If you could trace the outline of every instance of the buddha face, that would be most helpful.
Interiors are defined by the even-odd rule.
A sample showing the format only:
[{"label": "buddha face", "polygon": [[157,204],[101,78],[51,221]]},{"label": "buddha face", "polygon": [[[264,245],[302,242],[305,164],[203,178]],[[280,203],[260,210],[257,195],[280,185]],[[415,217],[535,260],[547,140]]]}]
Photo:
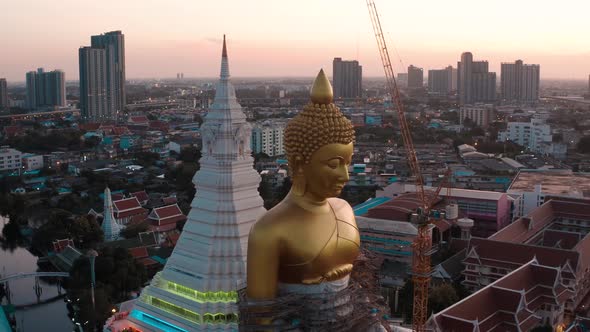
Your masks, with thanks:
[{"label": "buddha face", "polygon": [[305,178],[305,182],[306,186],[305,195],[309,195],[310,198],[320,201],[330,197],[335,197],[339,196],[344,186],[349,181],[348,166],[350,165],[353,151],[353,143],[346,144],[332,143],[323,146],[314,152],[311,157],[309,163],[302,166],[302,171]]}]

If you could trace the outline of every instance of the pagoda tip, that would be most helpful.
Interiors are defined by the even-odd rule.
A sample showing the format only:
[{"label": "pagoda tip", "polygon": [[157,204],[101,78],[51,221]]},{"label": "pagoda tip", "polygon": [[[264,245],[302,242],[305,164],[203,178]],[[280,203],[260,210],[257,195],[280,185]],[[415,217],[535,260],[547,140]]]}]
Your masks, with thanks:
[{"label": "pagoda tip", "polygon": [[225,33],[223,36],[223,44],[222,57],[223,57],[227,58],[227,53],[226,42]]}]

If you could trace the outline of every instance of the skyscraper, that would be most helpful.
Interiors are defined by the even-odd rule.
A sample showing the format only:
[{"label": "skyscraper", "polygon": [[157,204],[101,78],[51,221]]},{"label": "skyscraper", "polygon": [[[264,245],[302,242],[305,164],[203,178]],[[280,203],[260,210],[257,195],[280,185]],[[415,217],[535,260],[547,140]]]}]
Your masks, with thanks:
[{"label": "skyscraper", "polygon": [[537,101],[539,97],[540,71],[540,66],[523,64],[523,60],[518,60],[513,63],[501,63],[501,85],[502,99],[510,102],[529,103],[533,103]]},{"label": "skyscraper", "polygon": [[422,88],[423,86],[423,69],[412,65],[411,64],[408,68],[408,82],[407,87],[410,88]]},{"label": "skyscraper", "polygon": [[195,174],[193,181],[196,187],[196,194],[191,204],[192,209],[175,248],[162,271],[156,274],[149,286],[144,288],[125,321],[113,322],[117,331],[130,326],[146,331],[238,331],[237,287],[245,286],[248,235],[251,227],[264,212],[263,201],[258,192],[260,176],[254,168],[250,150],[251,128],[236,98],[235,90],[230,80],[227,52],[224,39],[220,79],[216,88],[215,98],[201,128],[203,145],[200,171]]},{"label": "skyscraper", "polygon": [[65,73],[60,70],[56,70],[49,72],[45,72],[43,68],[40,68],[36,71],[31,71],[26,74],[26,96],[27,108],[31,110],[48,107],[62,106],[66,106],[65,83]]},{"label": "skyscraper", "polygon": [[458,71],[451,66],[449,66],[444,69],[436,70],[428,70],[428,83],[429,93],[433,94],[442,95],[447,95],[452,91],[456,90],[457,72]]},{"label": "skyscraper", "polygon": [[357,98],[362,97],[362,68],[356,60],[350,61],[343,61],[342,58],[334,58],[333,63],[333,90],[335,98]]},{"label": "skyscraper", "polygon": [[103,48],[106,50],[107,82],[107,96],[108,104],[113,106],[114,113],[122,111],[126,105],[125,64],[125,47],[124,36],[121,31],[112,31],[99,35],[91,36],[91,48]]},{"label": "skyscraper", "polygon": [[7,82],[5,78],[0,78],[0,109],[5,108],[7,108],[9,105],[7,90]]},{"label": "skyscraper", "polygon": [[106,54],[106,50],[101,48],[81,47],[79,50],[80,101],[81,118],[85,120],[98,121],[108,120],[113,118],[113,108],[108,106],[107,91]]},{"label": "skyscraper", "polygon": [[83,119],[95,121],[103,121],[115,119],[118,113],[122,111],[126,105],[125,70],[125,58],[124,35],[119,31],[113,31],[99,35],[91,36],[91,47],[81,47],[79,51],[80,75],[80,108]]},{"label": "skyscraper", "polygon": [[496,73],[490,72],[488,71],[488,61],[473,61],[473,55],[469,52],[464,52],[461,56],[461,60],[458,64],[458,74],[457,87],[460,104],[470,104],[478,102],[493,102],[496,98]]}]

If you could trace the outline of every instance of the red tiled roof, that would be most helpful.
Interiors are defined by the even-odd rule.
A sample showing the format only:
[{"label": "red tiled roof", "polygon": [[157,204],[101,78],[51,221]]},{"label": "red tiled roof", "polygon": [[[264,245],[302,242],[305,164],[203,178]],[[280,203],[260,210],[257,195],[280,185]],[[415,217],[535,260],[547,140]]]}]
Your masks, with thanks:
[{"label": "red tiled roof", "polygon": [[558,230],[547,229],[543,232],[542,245],[546,247],[555,247],[565,249],[572,249],[580,240],[580,233],[567,232]]},{"label": "red tiled roof", "polygon": [[[436,326],[438,331],[473,331],[476,327],[479,331],[509,331],[516,330],[516,325],[523,330],[528,330],[539,323],[540,317],[535,314],[536,310],[543,304],[563,303],[574,295],[571,290],[562,291],[566,288],[561,284],[554,286],[559,278],[557,269],[540,265],[537,261],[533,260],[523,266],[477,292],[446,309],[436,314],[427,323],[432,326]],[[554,296],[554,292],[567,295],[565,296]],[[505,326],[498,330],[499,324]]]},{"label": "red tiled roof", "polygon": [[168,218],[173,216],[182,215],[182,211],[179,208],[177,204],[173,204],[175,205],[170,205],[156,208],[152,211],[158,219],[163,219]]},{"label": "red tiled roof", "polygon": [[525,217],[520,218],[489,237],[491,239],[504,242],[523,243],[525,242],[535,235],[542,229],[552,222],[555,218],[553,207],[553,201],[549,201],[534,210]]},{"label": "red tiled roof", "polygon": [[168,205],[177,203],[177,198],[173,196],[168,197],[162,198],[162,201],[164,205]]},{"label": "red tiled roof", "polygon": [[144,191],[141,191],[132,193],[131,194],[132,197],[136,197],[140,202],[146,202],[150,199],[149,198],[148,194]]},{"label": "red tiled roof", "polygon": [[113,200],[113,205],[115,209],[116,212],[119,212],[141,208],[141,205],[136,197],[130,197],[132,198],[128,198],[119,200]]},{"label": "red tiled roof", "polygon": [[[417,193],[404,193],[387,202],[377,206],[368,210],[367,217],[390,220],[407,220],[409,214],[415,211],[419,207],[423,205]],[[433,193],[427,190],[426,195],[427,199],[432,201],[432,206],[442,200],[438,197],[433,200]]]},{"label": "red tiled roof", "polygon": [[556,199],[551,199],[535,209],[528,215],[517,220],[491,236],[490,239],[507,242],[524,243],[528,241],[551,223],[558,217],[563,217],[587,220],[590,220],[590,200],[567,201]]},{"label": "red tiled roof", "polygon": [[146,124],[146,126],[149,122],[149,119],[145,116],[131,116],[128,121],[134,124]]},{"label": "red tiled roof", "polygon": [[442,219],[434,219],[433,223],[439,230],[442,233],[446,231],[450,228],[451,228],[452,224],[446,220]]},{"label": "red tiled roof", "polygon": [[159,225],[163,225],[172,224],[177,225],[175,224],[179,221],[184,221],[188,218],[186,216],[182,215],[176,215],[178,216],[167,217],[169,218],[164,218],[159,221]]},{"label": "red tiled roof", "polygon": [[21,134],[24,132],[21,126],[7,126],[4,128],[4,132],[6,136],[14,136],[20,134]]},{"label": "red tiled roof", "polygon": [[129,129],[125,126],[120,126],[118,127],[114,127],[112,131],[112,134],[115,135],[121,135],[125,134],[129,132]]},{"label": "red tiled roof", "polygon": [[146,247],[135,247],[137,248],[132,248],[128,249],[129,253],[136,259],[148,257],[149,255]]},{"label": "red tiled roof", "polygon": [[155,232],[168,232],[173,230],[176,229],[176,223],[167,223],[169,224],[155,225],[151,225],[149,226],[149,230]]},{"label": "red tiled roof", "polygon": [[149,128],[154,129],[162,130],[163,131],[167,131],[169,128],[169,124],[163,121],[157,120],[153,121],[150,121],[149,124]]},{"label": "red tiled roof", "polygon": [[138,222],[143,221],[146,219],[148,210],[143,208],[136,208],[138,209],[129,210],[122,212],[115,213],[115,217],[118,219],[126,218],[130,218],[129,222]]},{"label": "red tiled roof", "polygon": [[151,258],[147,257],[145,258],[140,259],[137,261],[145,266],[150,266],[154,265],[159,264],[158,262]]},{"label": "red tiled roof", "polygon": [[562,267],[569,261],[571,267],[575,270],[579,260],[580,254],[576,251],[553,248],[523,244],[497,241],[489,239],[485,239],[473,237],[471,238],[467,252],[469,253],[473,248],[481,260],[486,260],[486,264],[493,266],[503,263],[516,264],[520,265],[525,263],[536,257],[540,264],[553,267]]},{"label": "red tiled roof", "polygon": [[586,270],[588,268],[590,268],[590,233],[589,233],[572,249],[574,250],[580,254],[580,262],[579,271],[582,272]]},{"label": "red tiled roof", "polygon": [[112,201],[116,201],[124,199],[125,197],[123,193],[113,193],[115,194],[111,194],[111,197]]},{"label": "red tiled roof", "polygon": [[167,236],[167,240],[173,248],[175,246],[180,236],[180,233],[178,232],[172,232],[174,233],[169,233]]}]

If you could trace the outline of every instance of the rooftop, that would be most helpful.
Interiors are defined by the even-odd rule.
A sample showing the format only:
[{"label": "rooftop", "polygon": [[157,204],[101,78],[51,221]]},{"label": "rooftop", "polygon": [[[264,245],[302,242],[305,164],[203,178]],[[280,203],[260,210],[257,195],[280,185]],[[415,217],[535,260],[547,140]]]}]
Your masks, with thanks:
[{"label": "rooftop", "polygon": [[493,330],[500,324],[510,324],[512,330],[516,326],[523,330],[528,330],[540,323],[542,319],[534,313],[546,304],[562,303],[573,296],[573,292],[567,289],[561,282],[558,269],[541,265],[536,259],[532,259],[521,267],[459,302],[436,314],[429,320],[428,324],[435,327],[435,331],[486,331]]},{"label": "rooftop", "polygon": [[562,195],[584,197],[590,197],[590,174],[580,173],[574,173],[568,170],[521,170],[514,179],[508,190],[519,191],[533,192],[536,185],[541,185],[541,189],[543,193],[555,195]]},{"label": "rooftop", "polygon": [[365,217],[359,215],[356,219],[357,225],[360,230],[373,230],[382,232],[395,233],[399,233],[413,235],[417,235],[417,229],[415,225],[409,222],[405,221],[398,221]]}]

